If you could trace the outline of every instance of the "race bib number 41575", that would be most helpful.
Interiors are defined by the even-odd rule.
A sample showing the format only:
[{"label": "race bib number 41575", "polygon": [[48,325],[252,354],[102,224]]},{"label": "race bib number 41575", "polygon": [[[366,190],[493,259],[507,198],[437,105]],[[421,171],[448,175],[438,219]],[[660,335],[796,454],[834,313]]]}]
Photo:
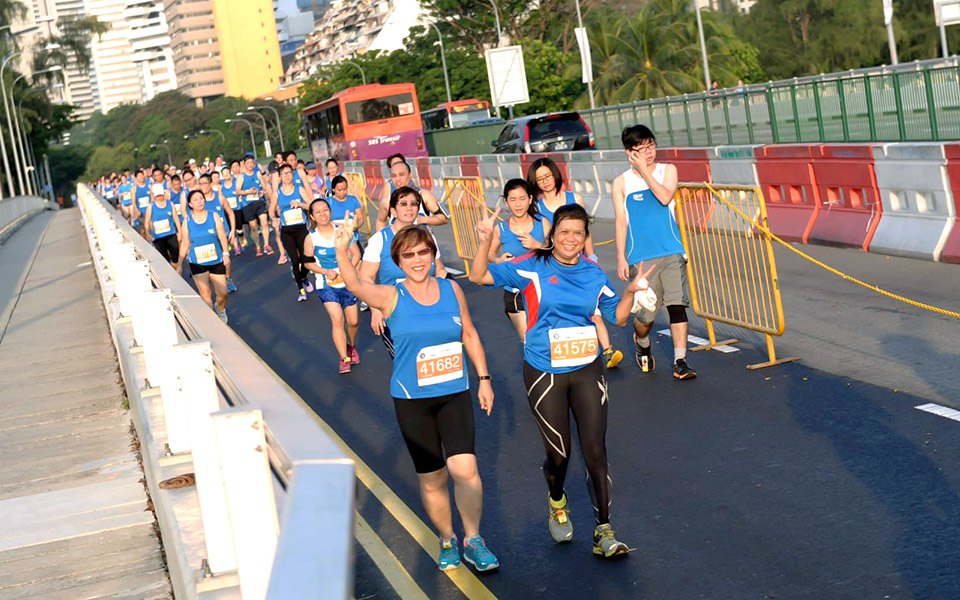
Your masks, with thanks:
[{"label": "race bib number 41575", "polygon": [[599,346],[595,326],[591,326],[556,328],[550,329],[548,333],[550,345],[551,361],[551,367],[575,367],[589,364],[595,360],[598,354]]}]

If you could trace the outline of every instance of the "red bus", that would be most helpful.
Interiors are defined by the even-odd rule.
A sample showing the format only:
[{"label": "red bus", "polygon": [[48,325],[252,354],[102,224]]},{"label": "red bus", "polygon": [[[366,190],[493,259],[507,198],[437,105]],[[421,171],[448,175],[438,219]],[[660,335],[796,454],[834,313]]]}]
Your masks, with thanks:
[{"label": "red bus", "polygon": [[383,159],[395,153],[401,153],[408,157],[428,157],[415,86],[411,83],[387,85],[372,84],[349,88],[324,101],[306,108],[302,112],[305,129],[314,159],[320,165],[329,157],[345,160],[372,160]]},{"label": "red bus", "polygon": [[491,120],[488,102],[475,99],[469,99],[440,104],[436,108],[422,112],[422,119],[425,132],[443,129],[460,127],[474,124],[479,121]]}]

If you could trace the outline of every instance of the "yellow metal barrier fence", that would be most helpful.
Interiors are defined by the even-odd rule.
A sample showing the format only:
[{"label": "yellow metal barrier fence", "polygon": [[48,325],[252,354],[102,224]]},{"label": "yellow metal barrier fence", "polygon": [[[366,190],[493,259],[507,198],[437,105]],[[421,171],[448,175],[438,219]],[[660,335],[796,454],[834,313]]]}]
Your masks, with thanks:
[{"label": "yellow metal barrier fence", "polygon": [[775,260],[770,238],[761,231],[767,227],[767,216],[763,195],[757,187],[728,185],[708,186],[704,184],[681,184],[676,193],[676,215],[688,259],[687,268],[694,312],[706,320],[710,344],[692,350],[701,350],[734,343],[738,340],[716,341],[713,322],[719,322],[765,334],[769,358],[767,362],[749,365],[747,369],[758,369],[796,360],[800,357],[777,358],[772,336],[781,336],[786,328]]},{"label": "yellow metal barrier fence", "polygon": [[360,201],[364,208],[367,217],[364,221],[364,225],[357,230],[369,237],[374,231],[378,208],[371,213],[370,208],[371,201],[368,197],[365,191],[365,182],[363,173],[348,172],[344,174],[348,183],[348,193],[356,196]]},{"label": "yellow metal barrier fence", "polygon": [[450,222],[453,229],[458,256],[464,260],[465,271],[469,275],[469,260],[474,260],[479,244],[479,238],[476,232],[476,226],[485,216],[486,207],[484,191],[479,177],[457,177],[455,178],[444,178],[444,188],[445,196],[450,212]]}]

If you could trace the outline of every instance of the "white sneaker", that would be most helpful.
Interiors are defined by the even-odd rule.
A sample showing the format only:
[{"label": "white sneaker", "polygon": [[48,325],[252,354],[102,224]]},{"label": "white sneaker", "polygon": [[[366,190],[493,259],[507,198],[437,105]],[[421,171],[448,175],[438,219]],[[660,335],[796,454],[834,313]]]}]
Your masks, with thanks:
[{"label": "white sneaker", "polygon": [[306,294],[304,289],[301,289],[298,298],[298,302],[303,302],[307,300],[308,298]]},{"label": "white sneaker", "polygon": [[312,293],[314,291],[314,287],[310,281],[306,280],[304,283],[304,291],[308,293]]},{"label": "white sneaker", "polygon": [[216,312],[218,316],[224,324],[228,324],[228,316],[225,308],[222,311],[218,308],[216,308]]},{"label": "white sneaker", "polygon": [[369,309],[369,305],[365,302],[361,301],[360,304],[360,310],[363,311],[368,311]]}]

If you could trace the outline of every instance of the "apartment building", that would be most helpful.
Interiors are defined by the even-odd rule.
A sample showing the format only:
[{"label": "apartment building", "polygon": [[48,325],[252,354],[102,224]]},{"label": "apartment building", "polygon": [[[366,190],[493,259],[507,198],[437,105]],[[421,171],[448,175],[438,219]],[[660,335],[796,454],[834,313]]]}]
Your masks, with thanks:
[{"label": "apartment building", "polygon": [[349,59],[369,50],[377,49],[387,51],[402,47],[403,40],[409,33],[409,28],[420,20],[421,12],[418,0],[332,0],[322,20],[316,23],[315,29],[298,50],[284,77],[285,82],[289,83],[306,79],[322,65]]},{"label": "apartment building", "polygon": [[177,85],[170,41],[170,36],[162,1],[158,0],[127,0],[124,17],[129,28],[128,37],[132,52],[131,60],[138,69],[141,92],[141,102],[147,102],[160,93],[176,89]]},{"label": "apartment building", "polygon": [[225,95],[226,89],[221,63],[220,45],[213,17],[213,2],[209,0],[164,0],[163,9],[169,30],[171,53],[178,89],[201,105],[208,100]]}]

